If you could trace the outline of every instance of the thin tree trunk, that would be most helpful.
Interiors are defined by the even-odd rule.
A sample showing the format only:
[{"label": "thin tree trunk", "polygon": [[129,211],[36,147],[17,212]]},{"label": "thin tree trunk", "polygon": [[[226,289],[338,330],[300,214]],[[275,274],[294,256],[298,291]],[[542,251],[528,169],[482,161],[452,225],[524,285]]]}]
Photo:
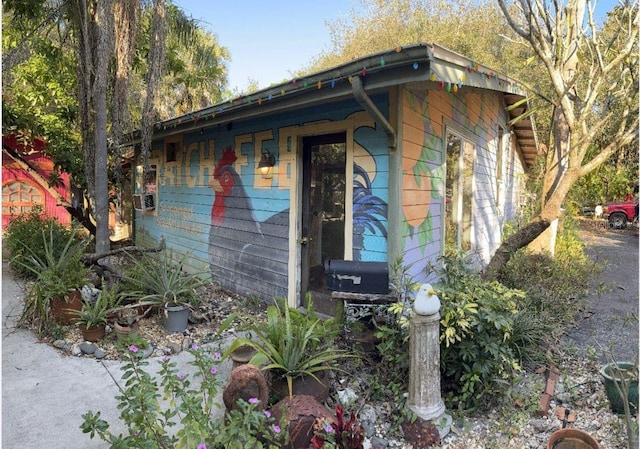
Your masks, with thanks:
[{"label": "thin tree trunk", "polygon": [[94,216],[96,223],[95,249],[97,253],[107,252],[110,248],[109,233],[108,175],[107,115],[107,80],[109,56],[109,44],[112,30],[110,26],[109,0],[98,0],[94,25],[96,29],[97,44],[95,48],[95,76],[93,90],[93,102],[95,109],[95,122],[94,135],[95,155],[94,168],[95,190],[94,204],[95,204]]}]

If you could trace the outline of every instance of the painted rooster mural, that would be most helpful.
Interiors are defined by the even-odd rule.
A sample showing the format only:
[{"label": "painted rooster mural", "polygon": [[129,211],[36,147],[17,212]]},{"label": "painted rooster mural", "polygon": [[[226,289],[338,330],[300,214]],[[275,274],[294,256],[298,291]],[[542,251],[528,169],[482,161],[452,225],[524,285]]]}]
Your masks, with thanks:
[{"label": "painted rooster mural", "polygon": [[211,224],[208,249],[210,270],[215,279],[219,281],[223,287],[260,295],[280,295],[286,286],[286,278],[288,209],[279,213],[262,222],[256,220],[251,201],[234,166],[237,157],[231,147],[227,147],[218,161],[208,185],[215,192],[211,213]]}]

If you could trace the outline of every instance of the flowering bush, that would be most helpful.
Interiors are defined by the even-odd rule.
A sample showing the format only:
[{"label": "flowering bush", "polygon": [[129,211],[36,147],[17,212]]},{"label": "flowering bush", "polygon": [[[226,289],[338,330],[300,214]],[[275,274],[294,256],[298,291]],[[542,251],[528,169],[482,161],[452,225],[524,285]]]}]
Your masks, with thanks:
[{"label": "flowering bush", "polygon": [[364,428],[356,420],[355,413],[351,413],[348,420],[345,420],[344,414],[344,410],[341,404],[336,405],[336,419],[334,423],[331,423],[327,420],[323,420],[315,426],[315,432],[312,438],[311,443],[313,449],[363,449],[364,445]]},{"label": "flowering bush", "polygon": [[[210,348],[203,348],[193,345],[188,351],[195,359],[188,363],[197,368],[193,378],[179,371],[177,364],[166,355],[160,362],[159,380],[148,374],[144,369],[149,363],[139,355],[138,346],[130,345],[127,352],[127,361],[123,367],[124,387],[114,379],[120,392],[116,398],[119,402],[120,417],[129,430],[127,434],[115,435],[109,431],[109,424],[100,417],[100,412],[89,411],[83,415],[82,431],[92,438],[96,436],[110,444],[112,449],[129,448],[154,448],[241,449],[246,447],[271,449],[280,448],[287,437],[285,424],[276,422],[268,410],[257,410],[259,401],[253,398],[248,401],[240,401],[237,410],[232,410],[222,419],[213,419],[214,408],[221,407],[216,397],[222,382],[217,375],[221,357],[220,353]],[[174,427],[178,428],[173,432],[167,432]]]}]

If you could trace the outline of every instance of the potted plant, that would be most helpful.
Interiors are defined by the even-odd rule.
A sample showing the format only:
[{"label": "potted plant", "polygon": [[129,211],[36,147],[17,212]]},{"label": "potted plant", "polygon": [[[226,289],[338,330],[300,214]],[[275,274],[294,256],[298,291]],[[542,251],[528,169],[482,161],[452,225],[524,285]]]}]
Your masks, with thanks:
[{"label": "potted plant", "polygon": [[137,334],[139,327],[139,321],[146,316],[146,314],[152,309],[147,309],[145,313],[139,313],[137,305],[126,305],[117,310],[116,313],[115,319],[112,324],[118,340],[122,341],[126,340],[128,336]]},{"label": "potted plant", "polygon": [[602,375],[607,396],[609,400],[612,411],[618,414],[625,414],[625,402],[628,404],[631,414],[636,414],[638,407],[638,365],[631,362],[610,362],[601,367],[600,374]]},{"label": "potted plant", "polygon": [[162,255],[156,257],[144,254],[139,258],[132,258],[133,268],[127,277],[128,281],[136,286],[139,291],[136,295],[139,301],[138,305],[155,305],[162,308],[165,314],[165,329],[170,332],[181,332],[185,330],[188,324],[190,309],[198,304],[200,300],[195,290],[204,284],[200,276],[204,273],[188,273],[184,271],[184,266],[186,255],[175,263],[168,252],[164,251]]},{"label": "potted plant", "polygon": [[109,316],[117,310],[122,299],[122,296],[114,286],[107,289],[103,289],[94,301],[84,301],[81,310],[73,312],[76,316],[76,321],[83,336],[86,341],[96,341],[105,336],[105,327],[108,322]]},{"label": "potted plant", "polygon": [[328,395],[328,370],[340,370],[336,365],[336,361],[354,355],[334,347],[332,342],[340,330],[334,319],[322,320],[314,313],[311,301],[309,300],[306,314],[278,303],[267,308],[267,322],[255,322],[249,325],[253,338],[236,338],[225,353],[225,358],[242,346],[253,347],[257,352],[251,359],[249,363],[260,367],[271,374],[272,394],[277,399],[295,394],[311,394],[321,401],[325,400]]},{"label": "potted plant", "polygon": [[89,276],[90,270],[83,264],[82,260],[88,241],[79,237],[77,231],[71,232],[64,246],[58,253],[55,249],[52,227],[48,235],[43,231],[42,235],[43,243],[43,256],[39,256],[32,250],[25,245],[29,253],[26,261],[17,261],[25,268],[35,274],[36,278],[26,297],[21,320],[36,320],[40,323],[39,328],[40,332],[51,318],[61,324],[70,324],[74,317],[70,310],[81,310],[82,304],[81,287],[89,282]]}]

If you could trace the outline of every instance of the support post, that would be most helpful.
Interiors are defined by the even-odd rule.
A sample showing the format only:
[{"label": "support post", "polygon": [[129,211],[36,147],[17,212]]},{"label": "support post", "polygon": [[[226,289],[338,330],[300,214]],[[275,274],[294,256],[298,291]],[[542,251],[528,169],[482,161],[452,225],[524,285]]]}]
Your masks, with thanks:
[{"label": "support post", "polygon": [[409,393],[408,407],[418,416],[426,421],[431,421],[438,429],[441,439],[449,433],[451,426],[452,418],[445,413],[445,406],[441,397],[440,368],[440,354],[439,315],[440,302],[430,284],[423,284],[417,293],[414,307],[416,314],[411,318],[410,327],[410,360]]}]

